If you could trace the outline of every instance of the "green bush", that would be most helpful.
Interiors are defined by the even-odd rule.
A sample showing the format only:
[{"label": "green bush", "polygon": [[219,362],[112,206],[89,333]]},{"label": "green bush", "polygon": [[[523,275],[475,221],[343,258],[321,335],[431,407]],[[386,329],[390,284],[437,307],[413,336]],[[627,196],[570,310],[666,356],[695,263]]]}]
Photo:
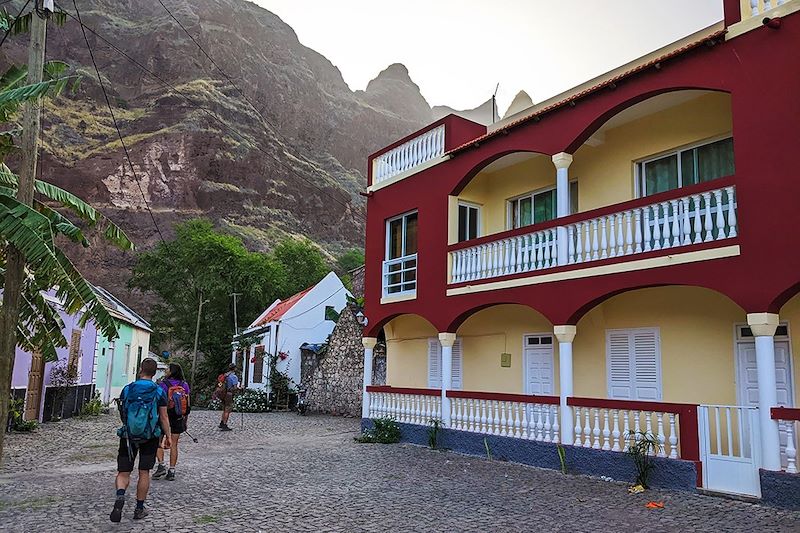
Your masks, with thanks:
[{"label": "green bush", "polygon": [[23,419],[24,411],[24,399],[20,398],[16,399],[12,397],[9,402],[9,426],[11,430],[19,432],[31,432],[38,428],[38,423],[36,420],[26,421]]},{"label": "green bush", "polygon": [[101,400],[99,392],[95,391],[91,399],[81,408],[80,415],[82,417],[94,416],[98,416],[104,412],[108,412],[108,410]]},{"label": "green bush", "polygon": [[365,429],[360,437],[356,437],[356,442],[367,443],[373,443],[390,444],[399,442],[401,437],[400,426],[390,417],[372,419],[373,427],[369,429]]},{"label": "green bush", "polygon": [[265,390],[251,389],[245,389],[244,391],[234,397],[234,410],[237,412],[249,412],[253,413],[260,412],[265,412],[269,411],[269,395]]}]

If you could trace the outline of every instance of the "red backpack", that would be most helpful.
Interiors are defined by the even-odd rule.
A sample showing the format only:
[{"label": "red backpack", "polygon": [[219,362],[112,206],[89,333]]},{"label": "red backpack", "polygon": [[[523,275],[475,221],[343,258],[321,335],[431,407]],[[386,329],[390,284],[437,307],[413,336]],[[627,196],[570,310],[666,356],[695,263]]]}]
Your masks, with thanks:
[{"label": "red backpack", "polygon": [[189,397],[182,384],[177,384],[169,387],[167,392],[168,400],[168,409],[173,411],[180,417],[187,415],[189,404]]},{"label": "red backpack", "polygon": [[226,381],[226,375],[227,374],[223,373],[218,376],[217,381],[216,387],[212,395],[212,399],[223,400],[226,392],[227,392]]}]

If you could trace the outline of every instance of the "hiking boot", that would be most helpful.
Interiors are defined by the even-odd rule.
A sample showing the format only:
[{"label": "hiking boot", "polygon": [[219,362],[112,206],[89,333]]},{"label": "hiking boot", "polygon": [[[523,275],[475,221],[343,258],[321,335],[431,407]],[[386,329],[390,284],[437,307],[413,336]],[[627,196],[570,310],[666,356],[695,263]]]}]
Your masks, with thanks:
[{"label": "hiking boot", "polygon": [[175,479],[175,471],[171,469],[167,472],[165,480],[166,479],[168,481],[174,481]]},{"label": "hiking boot", "polygon": [[148,512],[145,508],[141,507],[143,508],[136,508],[133,515],[133,519],[137,520],[145,518],[148,514]]},{"label": "hiking boot", "polygon": [[218,427],[221,429],[225,427],[225,423],[224,425],[222,422],[220,422]]},{"label": "hiking boot", "polygon": [[226,425],[221,425],[220,427],[221,431],[232,431],[232,429]]},{"label": "hiking boot", "polygon": [[165,466],[163,465],[158,465],[156,470],[152,476],[153,479],[159,479],[167,474],[167,470]]},{"label": "hiking boot", "polygon": [[125,501],[124,497],[118,497],[115,502],[113,509],[110,515],[110,521],[117,523],[121,521],[123,506],[124,508]]}]

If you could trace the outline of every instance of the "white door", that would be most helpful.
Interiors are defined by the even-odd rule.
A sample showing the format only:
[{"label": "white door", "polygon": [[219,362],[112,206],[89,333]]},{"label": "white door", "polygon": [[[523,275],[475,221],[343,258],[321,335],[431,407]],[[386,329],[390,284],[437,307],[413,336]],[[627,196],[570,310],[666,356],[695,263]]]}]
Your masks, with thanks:
[{"label": "white door", "polygon": [[526,335],[524,339],[524,358],[526,382],[526,393],[534,395],[554,395],[554,366],[553,339],[551,335]]},{"label": "white door", "polygon": [[107,363],[107,369],[106,384],[103,396],[104,403],[108,403],[111,401],[113,372],[114,364],[114,358],[115,345],[113,341],[108,344],[106,351]]},{"label": "white door", "polygon": [[758,408],[745,406],[700,405],[698,411],[703,483],[703,487],[709,490],[742,495],[761,496],[759,474],[761,451],[760,452]]},{"label": "white door", "polygon": [[[758,392],[757,369],[755,349],[755,343],[748,341],[740,341],[737,346],[738,388],[739,401],[746,406],[758,406]],[[777,398],[779,406],[793,407],[793,388],[790,355],[789,340],[775,340],[775,354]],[[784,426],[782,425],[780,431],[781,456],[782,466],[786,466],[785,450],[788,437]]]}]

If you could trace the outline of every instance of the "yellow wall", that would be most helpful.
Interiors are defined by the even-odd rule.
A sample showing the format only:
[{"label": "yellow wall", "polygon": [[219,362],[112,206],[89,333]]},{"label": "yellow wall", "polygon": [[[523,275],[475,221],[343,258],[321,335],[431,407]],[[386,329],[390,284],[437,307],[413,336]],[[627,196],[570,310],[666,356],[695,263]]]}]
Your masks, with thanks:
[{"label": "yellow wall", "polygon": [[424,319],[416,315],[402,315],[389,322],[384,328],[387,346],[387,384],[396,387],[405,387],[426,388],[428,384],[427,378],[428,362],[427,358],[428,350],[428,338],[433,337],[438,337],[438,333],[434,327]]},{"label": "yellow wall", "polygon": [[[523,348],[523,335],[530,334],[552,333],[552,326],[549,321],[536,311],[522,305],[500,305],[480,311],[465,321],[457,332],[457,337],[461,339],[463,352],[463,390],[517,393],[524,393]],[[555,345],[554,350],[555,367],[554,372],[554,393],[558,394],[558,349]],[[503,352],[512,354],[511,367],[501,367],[501,356]]]},{"label": "yellow wall", "polygon": [[[708,93],[670,108],[603,131],[600,137],[603,143],[594,147],[585,144],[575,152],[569,171],[570,179],[578,179],[578,211],[585,211],[629,200],[634,198],[634,161],[690,144],[729,134],[732,130],[729,95],[722,93]],[[533,158],[491,173],[480,172],[462,192],[458,198],[482,205],[482,236],[506,230],[506,201],[512,197],[555,185],[555,168],[549,156],[538,155]],[[457,214],[452,211],[455,204],[451,202],[451,225],[457,223]]]},{"label": "yellow wall", "polygon": [[797,359],[800,353],[800,322],[800,294],[795,296],[786,303],[780,311],[779,315],[781,322],[788,322],[791,340],[790,347],[792,355],[792,364],[794,375],[793,383],[795,400],[794,407],[800,406],[800,393],[797,391],[800,386],[800,363]]}]

